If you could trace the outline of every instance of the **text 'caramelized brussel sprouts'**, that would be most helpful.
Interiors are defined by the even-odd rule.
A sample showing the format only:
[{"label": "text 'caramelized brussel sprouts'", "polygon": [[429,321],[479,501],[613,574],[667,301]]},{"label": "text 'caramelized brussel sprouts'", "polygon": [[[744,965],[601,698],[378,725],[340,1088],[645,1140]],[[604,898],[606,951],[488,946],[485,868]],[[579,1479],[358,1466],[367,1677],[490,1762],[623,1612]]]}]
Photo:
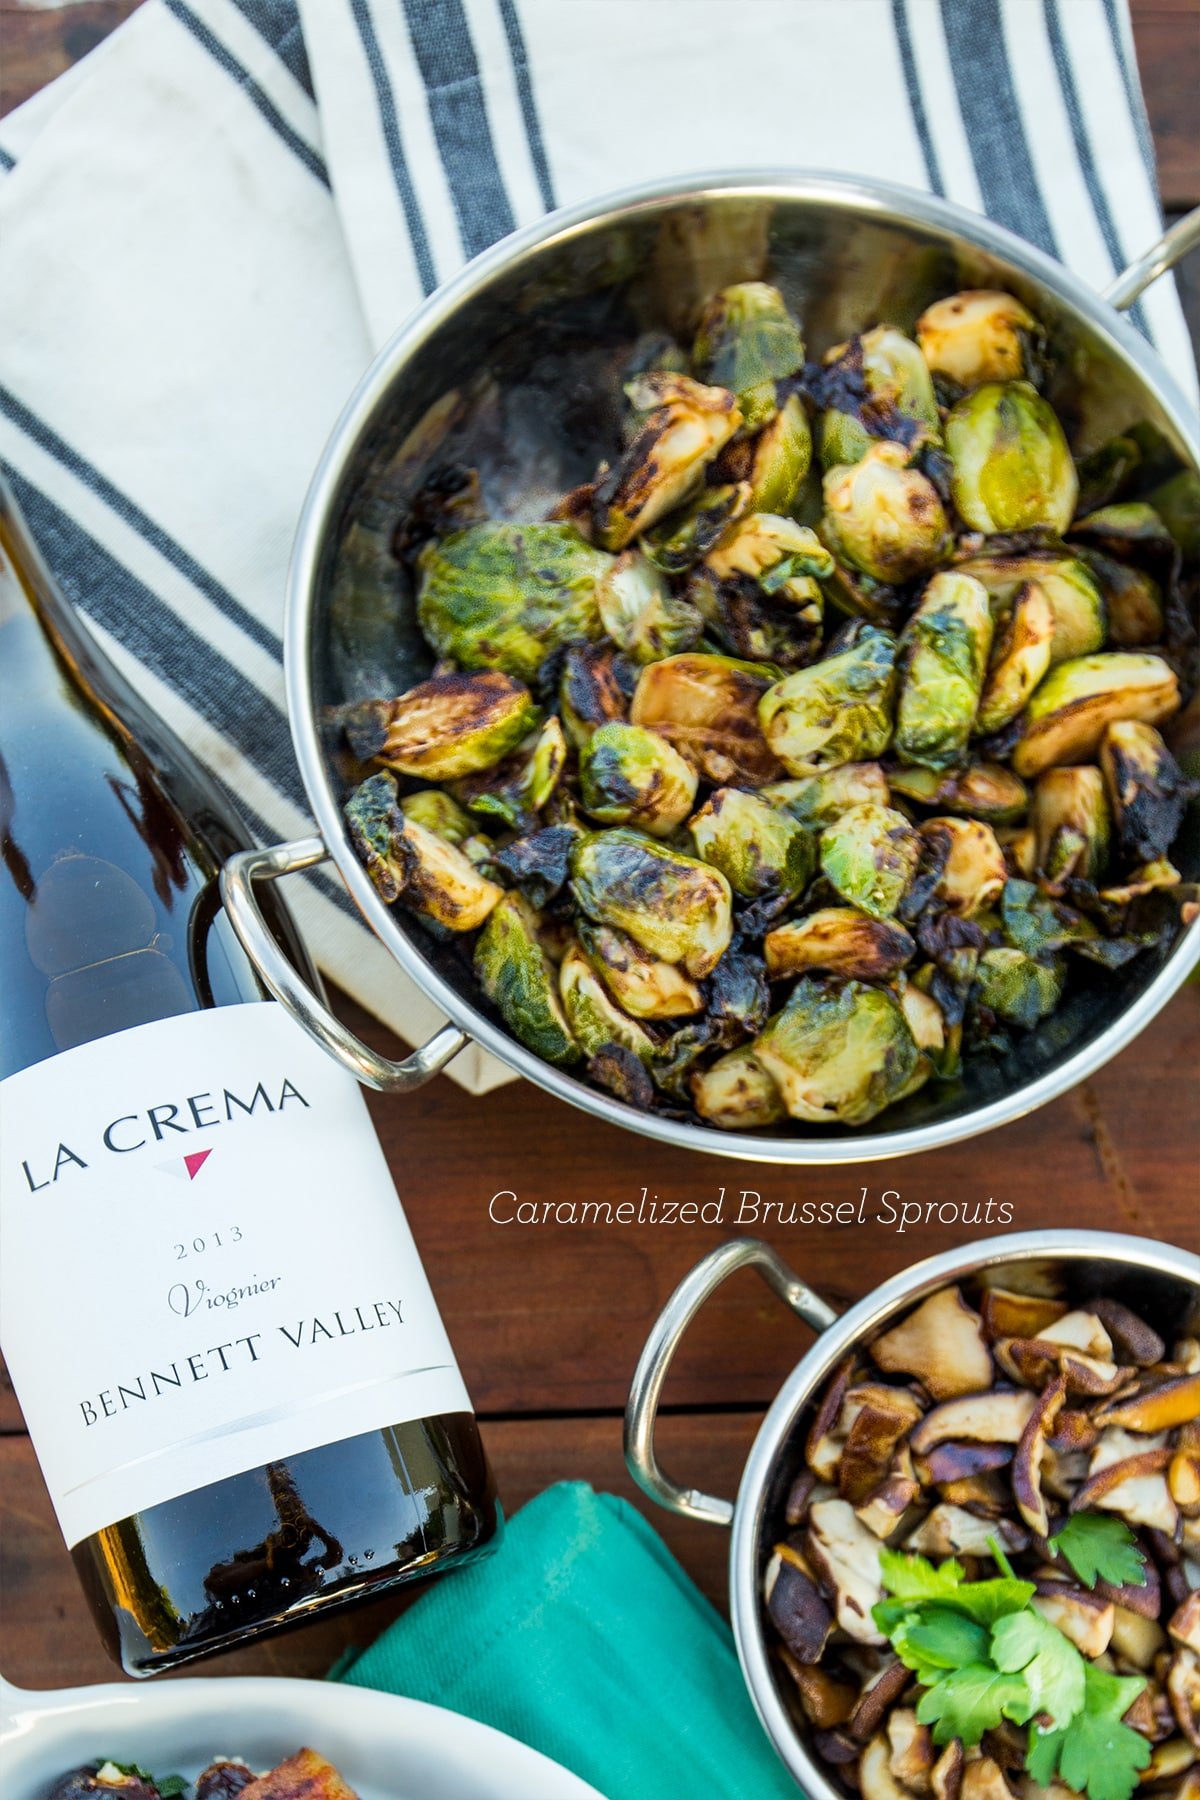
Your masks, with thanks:
[{"label": "text 'caramelized brussel sprouts'", "polygon": [[485,1001],[526,1049],[635,1106],[732,1130],[862,1126],[927,1083],[958,1082],[971,1062],[1010,1056],[1070,995],[1168,940],[1200,899],[1170,861],[1198,785],[1170,725],[1196,689],[1200,484],[1138,420],[1106,443],[1075,445],[1058,411],[1046,332],[1021,298],[984,289],[944,296],[906,323],[870,320],[848,341],[806,348],[803,326],[780,289],[756,279],[722,289],[634,342],[614,378],[607,455],[544,519],[488,517],[486,482],[463,465],[433,470],[393,536],[434,661],[429,677],[401,695],[365,695],[335,713],[345,765],[357,773],[346,800],[347,829],[380,895],[445,944],[462,943]]}]

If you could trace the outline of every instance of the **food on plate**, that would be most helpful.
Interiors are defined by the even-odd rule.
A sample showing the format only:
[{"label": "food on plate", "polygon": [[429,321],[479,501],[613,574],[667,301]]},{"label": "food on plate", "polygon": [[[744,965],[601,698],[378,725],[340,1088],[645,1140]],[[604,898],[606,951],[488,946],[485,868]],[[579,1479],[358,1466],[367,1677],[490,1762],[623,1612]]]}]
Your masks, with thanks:
[{"label": "food on plate", "polygon": [[[957,1285],[937,1290],[838,1366],[792,1447],[773,1545],[762,1574],[762,1602],[781,1692],[834,1784],[867,1800],[1108,1800],[1193,1800],[1200,1779],[1200,1342],[1188,1336],[1168,1347],[1151,1323],[1108,1295],[1069,1301],[992,1285],[971,1296]],[[737,1104],[732,1080],[723,1098]]]},{"label": "food on plate", "polygon": [[247,1800],[356,1800],[355,1792],[328,1761],[312,1749],[302,1748],[265,1773],[257,1774],[238,1757],[216,1757],[192,1783],[177,1774],[157,1778],[135,1764],[123,1764],[109,1759],[93,1762],[66,1773],[50,1788],[46,1800],[85,1800],[89,1796],[116,1796],[118,1800],[193,1800],[232,1800],[235,1795]]},{"label": "food on plate", "polygon": [[380,894],[471,966],[485,1003],[528,1050],[639,1107],[735,1130],[862,1126],[926,1084],[958,1081],[972,1063],[1009,1056],[1080,988],[1165,943],[1198,902],[1170,859],[1197,786],[1170,746],[1171,722],[1197,688],[1196,634],[1187,620],[1197,580],[1191,488],[1173,486],[1140,426],[1077,455],[1056,406],[1045,331],[1018,297],[972,289],[934,301],[907,332],[885,319],[815,356],[780,289],[755,280],[724,287],[697,305],[689,343],[653,331],[635,342],[613,400],[610,454],[542,520],[492,517],[479,473],[455,466],[430,473],[394,538],[434,666],[407,693],[366,696],[336,713],[349,767],[347,828]]}]

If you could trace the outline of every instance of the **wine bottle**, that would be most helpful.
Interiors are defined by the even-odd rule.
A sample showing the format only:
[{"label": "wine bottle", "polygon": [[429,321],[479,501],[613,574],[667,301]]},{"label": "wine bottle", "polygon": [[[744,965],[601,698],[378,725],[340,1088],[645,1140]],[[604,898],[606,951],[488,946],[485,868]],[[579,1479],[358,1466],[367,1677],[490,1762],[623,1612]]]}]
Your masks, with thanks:
[{"label": "wine bottle", "polygon": [[[219,787],[123,677],[52,581],[6,488],[0,490],[0,1343],[70,1551],[108,1649],[135,1676],[171,1667],[476,1554],[496,1539],[500,1521],[492,1480],[465,1389],[357,1084],[264,992],[231,929],[218,897],[219,866],[249,839]],[[283,948],[311,975],[285,912],[268,896]]]}]

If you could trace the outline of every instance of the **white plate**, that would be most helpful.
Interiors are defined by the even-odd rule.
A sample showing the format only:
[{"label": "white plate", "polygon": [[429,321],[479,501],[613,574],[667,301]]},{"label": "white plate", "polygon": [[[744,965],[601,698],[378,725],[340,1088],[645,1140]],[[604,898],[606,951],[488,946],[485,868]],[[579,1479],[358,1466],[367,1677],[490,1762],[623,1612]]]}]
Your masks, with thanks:
[{"label": "white plate", "polygon": [[330,1759],[363,1800],[604,1800],[597,1791],[537,1752],[474,1720],[421,1702],[336,1683],[255,1677],[173,1680],[155,1686],[116,1684],[34,1693],[0,1682],[0,1792],[6,1800],[42,1800],[54,1780],[66,1770],[102,1756],[139,1764],[160,1775],[177,1772],[193,1779],[215,1755],[241,1756],[254,1767],[265,1770],[306,1744]]}]

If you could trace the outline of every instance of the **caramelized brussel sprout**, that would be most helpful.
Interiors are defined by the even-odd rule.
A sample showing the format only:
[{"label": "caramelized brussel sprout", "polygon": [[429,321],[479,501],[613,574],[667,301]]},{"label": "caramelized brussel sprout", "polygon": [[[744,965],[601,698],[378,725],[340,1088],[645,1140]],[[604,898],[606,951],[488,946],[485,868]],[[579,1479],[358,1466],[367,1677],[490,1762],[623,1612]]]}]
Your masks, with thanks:
[{"label": "caramelized brussel sprout", "polygon": [[1053,618],[1050,660],[1051,664],[1097,651],[1105,644],[1106,612],[1103,595],[1088,565],[1080,558],[1049,548],[971,557],[957,565],[958,571],[980,581],[992,597],[994,611],[1000,619],[1028,581],[1042,588]]},{"label": "caramelized brussel sprout", "polygon": [[427,789],[402,797],[399,803],[404,818],[456,847],[461,847],[478,829],[468,812],[444,789]]},{"label": "caramelized brussel sprout", "polygon": [[690,648],[702,634],[703,622],[694,606],[672,594],[664,575],[636,548],[617,557],[597,586],[596,595],[601,620],[608,637],[638,664],[653,662]]},{"label": "caramelized brussel sprout", "polygon": [[536,822],[536,816],[553,794],[563,773],[567,757],[567,745],[559,719],[552,714],[535,735],[525,741],[518,751],[494,768],[463,778],[454,784],[455,797],[472,812],[499,820],[515,829],[530,829]]},{"label": "caramelized brussel sprout", "polygon": [[714,293],[703,310],[693,349],[693,365],[698,378],[733,392],[737,400],[746,430],[753,432],[769,421],[776,412],[776,382],[803,367],[804,346],[800,331],[778,289],[762,282],[744,282]]},{"label": "caramelized brussel sprout", "polygon": [[351,841],[382,898],[390,904],[397,899],[455,933],[473,930],[483,923],[502,896],[502,889],[481,874],[461,850],[404,814],[396,803],[396,780],[385,771],[367,779],[351,795],[344,808]]},{"label": "caramelized brussel sprout", "polygon": [[494,907],[475,945],[474,970],[483,990],[520,1042],[539,1056],[557,1066],[567,1066],[579,1060],[581,1051],[571,1032],[559,995],[557,972],[541,945],[538,915],[521,894],[509,892]]},{"label": "caramelized brussel sprout", "polygon": [[760,790],[763,798],[785,809],[802,824],[814,828],[831,821],[851,807],[868,801],[887,807],[890,798],[888,780],[880,764],[873,762],[853,762],[838,765],[818,775],[770,783]]},{"label": "caramelized brussel sprout", "polygon": [[567,739],[575,748],[582,748],[599,724],[626,718],[628,711],[628,701],[615,669],[615,652],[609,644],[571,644],[564,659],[559,691],[559,713]]},{"label": "caramelized brussel sprout", "polygon": [[587,542],[570,523],[520,524],[495,521],[477,524],[426,545],[418,558],[420,577],[417,606],[420,628],[437,653],[467,669],[498,669],[527,681],[533,680],[550,650],[573,640],[598,638],[601,630],[594,589],[612,560]]},{"label": "caramelized brussel sprout", "polygon": [[691,653],[680,655],[646,667],[640,676],[630,709],[631,722],[649,727],[669,741],[696,767],[702,778],[714,785],[735,784],[756,787],[779,774],[779,765],[766,744],[759,722],[759,701],[777,679],[777,671],[769,667],[720,655]]},{"label": "caramelized brussel sprout", "polygon": [[643,552],[656,568],[669,575],[684,574],[711,549],[729,526],[750,509],[751,488],[748,480],[702,488],[687,506],[669,515],[660,525],[645,533],[640,541]]},{"label": "caramelized brussel sprout", "polygon": [[580,792],[582,807],[591,817],[604,824],[631,824],[657,837],[667,837],[688,818],[694,804],[698,780],[694,770],[663,736],[646,728],[620,721],[599,726],[579,754]]},{"label": "caramelized brussel sprout", "polygon": [[820,526],[822,539],[841,560],[882,583],[900,583],[937,567],[946,560],[953,545],[947,517],[938,492],[926,475],[909,465],[909,453],[902,444],[885,441],[872,444],[854,464],[832,466],[823,477],[824,511]]},{"label": "caramelized brussel sprout", "polygon": [[772,980],[815,970],[870,981],[886,981],[901,970],[916,953],[916,944],[906,929],[892,919],[876,920],[851,907],[827,907],[776,927],[765,935],[764,948],[768,974]]},{"label": "caramelized brussel sprout", "polygon": [[651,371],[636,377],[625,389],[635,411],[646,415],[640,430],[617,464],[596,485],[591,518],[597,541],[608,551],[619,550],[686,500],[702,482],[705,469],[743,422],[733,395],[724,388],[706,386],[685,375]]},{"label": "caramelized brussel sprout", "polygon": [[962,761],[974,723],[992,641],[992,623],[986,591],[978,581],[957,571],[945,571],[932,578],[901,636],[901,683],[896,718],[895,751],[902,761],[941,770]]},{"label": "caramelized brussel sprout", "polygon": [[1073,514],[1078,487],[1076,471],[1063,430],[1053,410],[1027,381],[987,382],[956,403],[945,421],[946,448],[952,460],[951,491],[957,509],[968,525],[987,534],[1043,528],[1059,533],[1067,529]]},{"label": "caramelized brussel sprout", "polygon": [[795,665],[808,659],[821,636],[822,594],[819,582],[832,572],[833,560],[814,532],[783,516],[754,512],[734,522],[694,571],[689,593],[703,618],[730,650],[747,657]]},{"label": "caramelized brussel sprout", "polygon": [[1197,784],[1187,780],[1159,734],[1151,725],[1124,719],[1108,725],[1100,744],[1100,760],[1124,861],[1138,865],[1165,858],[1179,832],[1189,801],[1197,793]]},{"label": "caramelized brussel sprout", "polygon": [[1200,557],[1200,477],[1194,469],[1181,469],[1145,496],[1148,504],[1153,507],[1173,540],[1186,558]]},{"label": "caramelized brussel sprout", "polygon": [[681,966],[694,980],[710,974],[729,944],[732,933],[732,894],[722,873],[629,828],[616,828],[582,835],[572,854],[572,886],[577,904],[588,917],[626,932],[654,956]]},{"label": "caramelized brussel sprout", "polygon": [[797,777],[814,775],[843,762],[870,760],[883,752],[891,741],[896,641],[886,630],[858,623],[835,639],[829,655],[770,688],[759,703],[759,717],[767,745],[789,773]]},{"label": "caramelized brussel sprout", "polygon": [[800,395],[793,393],[786,398],[773,418],[753,438],[739,441],[729,447],[723,458],[737,478],[749,484],[749,505],[756,511],[780,514],[790,512],[795,505],[812,462],[812,435],[807,412]]},{"label": "caramelized brussel sprout", "polygon": [[979,820],[950,817],[930,819],[920,827],[922,838],[936,850],[941,868],[933,894],[951,912],[970,918],[993,906],[1002,893],[1008,876],[1007,866],[1002,848],[990,827]]},{"label": "caramelized brussel sprout", "polygon": [[510,676],[495,670],[476,674],[448,674],[433,677],[392,702],[381,719],[381,740],[373,751],[374,757],[403,774],[445,781],[496,765],[537,724],[538,713],[527,687]]},{"label": "caramelized brussel sprout", "polygon": [[716,789],[704,807],[691,819],[690,830],[699,857],[723,873],[735,893],[749,900],[771,895],[798,895],[807,885],[815,869],[816,855],[812,837],[795,819],[756,794],[733,788]]},{"label": "caramelized brussel sprout", "polygon": [[585,954],[623,1011],[636,1018],[658,1020],[686,1017],[703,1011],[704,999],[700,989],[678,967],[653,956],[623,932],[582,917],[578,921],[579,939]]},{"label": "caramelized brussel sprout", "polygon": [[960,771],[942,773],[917,765],[894,767],[887,771],[887,785],[901,799],[943,812],[977,818],[992,824],[1008,823],[1020,817],[1029,805],[1029,795],[1024,783],[1002,764],[981,762],[969,765]]},{"label": "caramelized brussel sprout", "polygon": [[1055,1009],[1061,997],[1065,983],[1065,973],[1061,960],[1056,957],[1041,961],[1016,948],[999,947],[985,950],[979,961],[974,992],[977,1003],[988,1008],[1003,1022],[1030,1029]]},{"label": "caramelized brussel sprout", "polygon": [[768,1024],[753,1045],[755,1059],[775,1081],[790,1117],[818,1123],[865,1124],[906,1091],[917,1070],[918,1051],[906,1018],[894,996],[886,990],[856,981],[804,976],[797,982],[785,1007]]},{"label": "caramelized brussel sprout", "polygon": [[967,390],[986,382],[1006,382],[1023,379],[1036,383],[1040,376],[1046,335],[1033,314],[1011,294],[992,290],[965,290],[934,303],[917,319],[917,339],[930,371]]},{"label": "caramelized brussel sprout", "polygon": [[[1078,557],[1084,563],[1103,598],[1108,640],[1121,647],[1136,647],[1161,643],[1166,627],[1166,617],[1162,590],[1159,584],[1147,571],[1119,561],[1090,546],[1082,546]],[[1084,645],[1085,650],[1100,648],[1102,643]]]},{"label": "caramelized brussel sprout", "polygon": [[827,368],[822,390],[831,397],[829,407],[821,416],[820,458],[824,468],[858,461],[874,438],[892,438],[915,450],[922,445],[941,443],[939,414],[929,369],[918,346],[893,326],[880,325],[829,351],[824,359]]},{"label": "caramelized brussel sprout", "polygon": [[1100,882],[1108,863],[1111,829],[1111,816],[1103,777],[1097,767],[1088,765],[1055,767],[1047,770],[1037,778],[1030,821],[1036,834],[1036,865],[1049,880],[1060,881],[1072,876],[1095,883]]},{"label": "caramelized brussel sprout", "polygon": [[699,1116],[720,1129],[745,1130],[767,1127],[787,1117],[780,1090],[755,1055],[751,1045],[744,1045],[725,1054],[707,1069],[691,1075],[691,1089],[694,1103]]},{"label": "caramelized brussel sprout", "polygon": [[645,1065],[654,1059],[656,1046],[645,1030],[616,1005],[577,942],[568,946],[559,968],[559,989],[565,1015],[575,1041],[587,1059],[595,1058],[607,1045],[614,1043],[631,1052]]},{"label": "caramelized brussel sprout", "polygon": [[1037,581],[1027,582],[1018,589],[996,635],[977,711],[975,729],[979,734],[995,733],[1017,716],[1050,667],[1055,629],[1054,615],[1044,588]]},{"label": "caramelized brussel sprout", "polygon": [[873,919],[882,920],[894,915],[919,863],[922,840],[902,814],[888,807],[866,803],[849,809],[822,830],[820,838],[820,868],[840,897]]},{"label": "caramelized brussel sprout", "polygon": [[1023,734],[1012,754],[1012,768],[1025,779],[1057,764],[1088,760],[1096,754],[1107,727],[1118,720],[1135,720],[1154,725],[1175,714],[1180,704],[1178,676],[1162,658],[1148,653],[1112,652],[1078,658],[1055,666],[1036,690],[1023,714]]}]

